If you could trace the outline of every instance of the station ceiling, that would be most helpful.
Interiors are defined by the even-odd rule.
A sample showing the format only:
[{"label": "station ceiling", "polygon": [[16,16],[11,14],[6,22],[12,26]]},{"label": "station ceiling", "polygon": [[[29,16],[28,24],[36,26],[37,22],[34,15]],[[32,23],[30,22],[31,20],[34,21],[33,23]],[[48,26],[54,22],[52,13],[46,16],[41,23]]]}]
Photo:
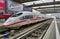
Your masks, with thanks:
[{"label": "station ceiling", "polygon": [[[40,11],[41,13],[46,14],[46,13],[60,13],[60,5],[59,6],[54,6],[60,4],[60,1],[56,1],[54,2],[54,1],[53,2],[46,2],[47,3],[43,2],[43,3],[38,3],[38,4],[34,3],[32,5],[26,5],[27,7],[32,7],[33,9]],[[37,0],[12,0],[19,3],[25,3],[25,2],[37,1]],[[52,7],[47,7],[48,5],[54,5]],[[46,6],[46,7],[41,7],[41,6]],[[38,7],[38,8],[33,8],[33,7]],[[39,6],[39,7],[38,6]]]},{"label": "station ceiling", "polygon": [[60,9],[57,9],[56,7],[55,11],[53,7],[52,9],[43,9],[37,10],[44,14],[51,13],[60,13]]},{"label": "station ceiling", "polygon": [[28,2],[33,1],[38,1],[36,0],[12,0],[12,1],[20,3]]},{"label": "station ceiling", "polygon": [[52,5],[56,4],[60,4],[60,1],[55,1],[57,2],[51,2],[43,3],[35,4],[27,6],[28,7],[32,7],[41,6]]},{"label": "station ceiling", "polygon": [[50,9],[55,7],[55,9],[58,8],[56,9],[60,8],[60,6],[54,6],[50,7],[41,7],[35,8],[35,10],[40,9]]},{"label": "station ceiling", "polygon": [[[31,5],[27,6],[30,7],[36,7],[38,8],[34,8],[34,9],[39,11],[44,14],[49,13],[60,13],[60,6],[60,1],[55,1],[57,2],[51,2],[43,3]],[[52,6],[47,7],[47,6],[48,5],[54,5],[51,7]],[[42,6],[46,6],[46,7],[41,7]],[[55,5],[59,5],[59,6],[57,6]],[[39,7],[37,7],[38,5]]]},{"label": "station ceiling", "polygon": [[[37,10],[44,14],[49,13],[60,13],[60,6],[54,6],[52,7],[42,7],[34,9]],[[54,7],[55,7],[55,8],[54,9]]]}]

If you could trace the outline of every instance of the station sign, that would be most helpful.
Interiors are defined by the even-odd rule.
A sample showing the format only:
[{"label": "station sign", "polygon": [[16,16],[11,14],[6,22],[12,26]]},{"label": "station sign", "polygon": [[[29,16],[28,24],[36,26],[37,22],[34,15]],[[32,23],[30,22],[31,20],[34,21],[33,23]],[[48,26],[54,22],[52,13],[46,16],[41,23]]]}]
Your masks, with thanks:
[{"label": "station sign", "polygon": [[0,8],[1,10],[5,10],[6,8],[6,0],[0,0]]},{"label": "station sign", "polygon": [[27,8],[24,4],[23,6],[23,11],[28,11],[32,12],[32,8],[28,7]]},{"label": "station sign", "polygon": [[23,5],[15,3],[12,1],[11,0],[7,0],[7,6],[8,8],[6,9],[13,11],[22,11],[23,7]]},{"label": "station sign", "polygon": [[10,0],[7,0],[7,4],[8,10],[15,11],[20,11],[18,12],[24,11],[28,11],[32,12],[32,8],[27,7],[23,4],[19,4],[15,3]]},{"label": "station sign", "polygon": [[12,8],[10,7],[14,5],[13,4],[11,0],[7,0],[7,9],[10,10]]},{"label": "station sign", "polygon": [[13,6],[12,5],[11,10],[16,11],[17,11],[21,12],[23,9],[23,5],[19,5],[17,6]]}]

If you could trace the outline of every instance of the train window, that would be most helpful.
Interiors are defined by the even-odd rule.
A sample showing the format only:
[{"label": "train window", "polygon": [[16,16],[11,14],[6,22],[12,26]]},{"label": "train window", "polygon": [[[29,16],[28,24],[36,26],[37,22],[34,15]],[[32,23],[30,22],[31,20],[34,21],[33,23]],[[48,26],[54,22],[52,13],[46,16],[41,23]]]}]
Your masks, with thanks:
[{"label": "train window", "polygon": [[21,14],[23,13],[19,13],[19,14],[16,15],[18,16],[23,15]]},{"label": "train window", "polygon": [[21,17],[20,20],[26,19],[33,18],[33,15],[28,15]]},{"label": "train window", "polygon": [[24,18],[24,15],[23,17],[18,18],[21,20],[25,19]]},{"label": "train window", "polygon": [[25,16],[24,19],[29,19],[29,16]]},{"label": "train window", "polygon": [[11,17],[16,17],[21,15],[23,13],[17,13],[19,14],[15,14]]},{"label": "train window", "polygon": [[29,15],[29,18],[33,18],[33,15]]},{"label": "train window", "polygon": [[27,17],[26,15],[24,19],[34,18],[33,17],[32,15],[27,15]]}]

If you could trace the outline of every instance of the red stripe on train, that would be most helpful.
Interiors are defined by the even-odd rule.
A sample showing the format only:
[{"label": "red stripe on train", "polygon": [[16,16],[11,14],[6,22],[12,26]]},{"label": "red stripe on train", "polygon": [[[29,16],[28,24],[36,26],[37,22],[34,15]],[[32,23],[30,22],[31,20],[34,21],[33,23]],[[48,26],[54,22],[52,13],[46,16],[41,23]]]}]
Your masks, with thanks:
[{"label": "red stripe on train", "polygon": [[7,25],[9,24],[5,24],[2,26],[9,26],[20,23],[28,21],[26,20],[21,20],[20,22],[16,22],[12,24]]}]

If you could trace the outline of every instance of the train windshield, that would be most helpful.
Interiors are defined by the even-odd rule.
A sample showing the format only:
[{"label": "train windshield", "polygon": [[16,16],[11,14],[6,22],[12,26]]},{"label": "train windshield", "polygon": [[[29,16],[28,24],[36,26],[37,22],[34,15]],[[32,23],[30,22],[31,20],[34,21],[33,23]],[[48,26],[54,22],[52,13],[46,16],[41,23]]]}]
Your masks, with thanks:
[{"label": "train windshield", "polygon": [[16,17],[22,15],[22,13],[17,13],[19,14],[15,14],[11,17]]}]

